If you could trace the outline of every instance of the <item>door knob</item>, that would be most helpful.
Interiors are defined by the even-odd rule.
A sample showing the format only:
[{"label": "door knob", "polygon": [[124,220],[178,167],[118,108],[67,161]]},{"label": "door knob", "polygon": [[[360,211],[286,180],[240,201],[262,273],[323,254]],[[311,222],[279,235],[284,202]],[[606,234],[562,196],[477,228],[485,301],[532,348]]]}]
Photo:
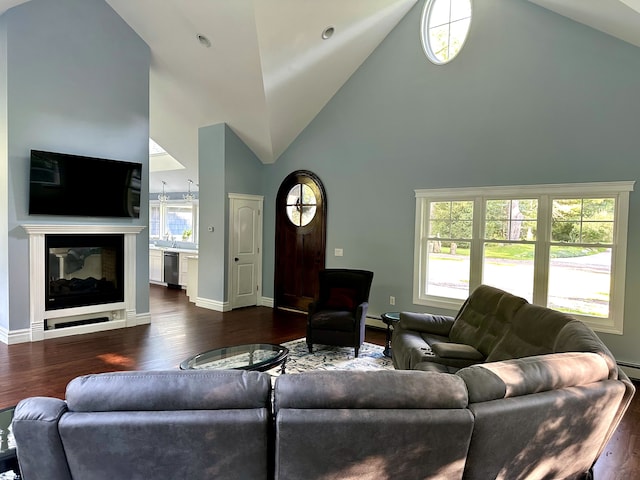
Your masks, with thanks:
[{"label": "door knob", "polygon": [[239,260],[238,256],[237,258],[236,256],[234,259],[235,262],[238,262]]}]

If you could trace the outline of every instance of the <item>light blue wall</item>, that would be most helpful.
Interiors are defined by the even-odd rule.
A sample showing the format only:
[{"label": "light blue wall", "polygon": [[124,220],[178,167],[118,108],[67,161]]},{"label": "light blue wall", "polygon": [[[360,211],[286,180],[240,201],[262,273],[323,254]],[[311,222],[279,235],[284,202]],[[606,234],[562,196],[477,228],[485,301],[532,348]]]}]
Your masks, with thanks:
[{"label": "light blue wall", "polygon": [[[8,166],[7,137],[8,133],[7,110],[7,31],[5,17],[0,15],[0,299],[8,298],[9,293],[8,250],[8,182],[1,179],[8,179]],[[0,328],[9,330],[9,307],[8,302],[0,301]]]},{"label": "light blue wall", "polygon": [[[223,123],[200,128],[198,136],[199,164],[198,176],[199,180],[199,221],[200,225],[199,244],[198,277],[198,297],[220,302],[224,301],[225,283],[225,265],[226,253],[225,246],[227,234],[225,216],[226,212],[225,173],[225,133],[226,127]],[[208,227],[213,227],[213,232],[208,231]]]},{"label": "light blue wall", "polygon": [[248,194],[257,195],[261,194],[262,186],[262,169],[263,165],[255,155],[237,135],[227,125],[225,139],[225,162],[226,166],[225,175],[225,186],[227,193]]},{"label": "light blue wall", "polygon": [[[229,206],[228,193],[260,195],[262,188],[262,165],[255,155],[225,123],[199,128],[199,156],[200,208],[199,219],[200,225],[198,283],[198,297],[216,302],[224,303],[228,301],[228,267],[229,223],[228,216]],[[209,226],[215,227],[213,232],[208,231]]]},{"label": "light blue wall", "polygon": [[[28,239],[20,225],[27,223],[94,223],[148,225],[148,202],[143,202],[139,219],[116,219],[28,216],[28,170],[30,149],[39,149],[139,162],[143,164],[143,180],[148,178],[149,86],[150,51],[147,46],[103,0],[32,0],[6,12],[2,19],[6,26],[7,64],[7,82],[6,86],[8,138],[8,177],[2,177],[8,184],[8,270],[9,286],[0,302],[9,305],[9,326],[12,331],[29,328]],[[137,237],[137,313],[149,312],[148,253],[148,233],[146,229]],[[147,182],[143,182],[142,199],[148,196]]]},{"label": "light blue wall", "polygon": [[[265,230],[264,296],[273,297],[275,199],[280,182],[293,170],[308,169],[319,175],[326,188],[328,200],[327,266],[367,268],[375,272],[369,310],[374,316],[390,309],[422,311],[426,308],[412,304],[412,293],[415,201],[413,189],[470,186],[637,180],[640,175],[640,133],[638,129],[640,61],[640,49],[545,10],[524,0],[475,0],[471,34],[460,56],[446,66],[435,66],[424,57],[419,40],[419,24],[423,1],[417,4],[274,165],[264,166]],[[640,251],[633,246],[640,245],[640,191],[631,195],[624,336],[601,335],[620,360],[640,363],[640,295]],[[344,257],[333,257],[335,247],[344,249]],[[388,306],[389,295],[396,296],[396,307]]]}]

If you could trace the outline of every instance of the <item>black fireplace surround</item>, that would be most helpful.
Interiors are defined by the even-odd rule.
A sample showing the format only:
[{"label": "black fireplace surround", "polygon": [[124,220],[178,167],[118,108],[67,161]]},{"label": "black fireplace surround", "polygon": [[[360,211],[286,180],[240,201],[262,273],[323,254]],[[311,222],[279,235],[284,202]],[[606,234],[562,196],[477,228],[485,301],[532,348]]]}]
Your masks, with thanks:
[{"label": "black fireplace surround", "polygon": [[124,301],[124,234],[86,234],[80,235],[54,234],[45,236],[45,263],[46,267],[45,292],[45,309],[50,310],[120,302]]}]

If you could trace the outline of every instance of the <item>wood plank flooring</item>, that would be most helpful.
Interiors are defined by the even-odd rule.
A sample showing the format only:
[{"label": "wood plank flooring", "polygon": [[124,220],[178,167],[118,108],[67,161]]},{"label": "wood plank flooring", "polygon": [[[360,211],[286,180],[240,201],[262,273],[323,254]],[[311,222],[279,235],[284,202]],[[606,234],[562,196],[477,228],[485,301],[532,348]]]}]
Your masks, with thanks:
[{"label": "wood plank flooring", "polygon": [[[251,307],[223,313],[200,308],[187,301],[184,291],[169,289],[151,284],[150,305],[152,324],[143,326],[8,346],[0,342],[0,408],[11,406],[27,396],[49,396],[64,398],[66,384],[74,377],[85,374],[119,370],[174,369],[187,357],[204,350],[228,345],[259,342],[270,343],[281,343],[305,336],[305,315],[262,307]],[[595,480],[619,480],[640,479],[640,394],[637,394],[616,432],[596,464]],[[367,329],[366,340],[383,346],[385,339],[385,330]]]}]

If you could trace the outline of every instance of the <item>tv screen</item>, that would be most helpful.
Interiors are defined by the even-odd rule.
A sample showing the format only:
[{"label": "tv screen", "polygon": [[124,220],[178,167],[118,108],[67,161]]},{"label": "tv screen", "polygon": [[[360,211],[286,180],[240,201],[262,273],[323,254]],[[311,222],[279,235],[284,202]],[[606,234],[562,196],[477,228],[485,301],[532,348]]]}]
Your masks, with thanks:
[{"label": "tv screen", "polygon": [[141,188],[142,164],[129,162],[35,150],[31,150],[30,167],[29,214],[104,217],[128,217],[139,218]]}]

